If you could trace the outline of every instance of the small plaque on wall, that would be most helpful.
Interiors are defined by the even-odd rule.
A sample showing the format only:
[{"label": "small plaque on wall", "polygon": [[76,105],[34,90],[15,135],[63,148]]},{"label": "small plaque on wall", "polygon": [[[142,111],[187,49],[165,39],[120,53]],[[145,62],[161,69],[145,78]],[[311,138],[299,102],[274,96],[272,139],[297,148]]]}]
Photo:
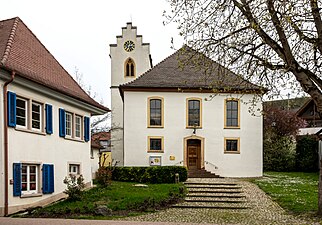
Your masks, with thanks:
[{"label": "small plaque on wall", "polygon": [[161,166],[161,156],[150,156],[149,159],[150,166]]},{"label": "small plaque on wall", "polygon": [[173,161],[175,160],[175,156],[170,156],[170,160]]}]

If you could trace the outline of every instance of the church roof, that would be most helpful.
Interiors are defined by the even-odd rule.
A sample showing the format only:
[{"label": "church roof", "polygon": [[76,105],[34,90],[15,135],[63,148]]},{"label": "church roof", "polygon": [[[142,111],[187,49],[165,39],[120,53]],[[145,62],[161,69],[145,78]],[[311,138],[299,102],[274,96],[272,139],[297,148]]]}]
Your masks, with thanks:
[{"label": "church roof", "polygon": [[128,83],[121,85],[120,86],[121,91],[138,88],[141,89],[152,88],[179,89],[191,89],[225,92],[230,92],[239,91],[243,92],[266,91],[261,87],[247,81],[241,77],[202,54],[187,46],[184,46],[173,54],[171,55],[136,79]]},{"label": "church roof", "polygon": [[0,21],[0,68],[9,71],[15,71],[17,76],[27,79],[56,91],[64,94],[95,107],[106,112],[111,110],[98,103],[89,96],[77,83],[46,48],[20,19],[17,17],[11,19]]}]

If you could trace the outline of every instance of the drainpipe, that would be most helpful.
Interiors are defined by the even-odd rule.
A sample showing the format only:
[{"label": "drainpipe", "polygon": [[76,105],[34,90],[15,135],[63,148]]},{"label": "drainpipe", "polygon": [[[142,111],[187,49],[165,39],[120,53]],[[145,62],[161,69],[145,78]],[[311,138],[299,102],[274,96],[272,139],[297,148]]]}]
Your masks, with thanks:
[{"label": "drainpipe", "polygon": [[15,76],[15,72],[13,70],[11,73],[11,79],[5,82],[4,85],[3,89],[4,105],[4,150],[4,173],[5,177],[4,180],[5,188],[4,195],[5,199],[4,200],[4,216],[8,216],[8,183],[9,179],[8,170],[8,125],[7,106],[7,86],[13,81]]}]

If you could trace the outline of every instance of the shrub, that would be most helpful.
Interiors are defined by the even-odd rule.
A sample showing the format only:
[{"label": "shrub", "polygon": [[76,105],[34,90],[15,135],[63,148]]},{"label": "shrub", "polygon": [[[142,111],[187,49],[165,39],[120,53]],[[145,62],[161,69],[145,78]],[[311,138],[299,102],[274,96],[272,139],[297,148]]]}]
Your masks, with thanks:
[{"label": "shrub", "polygon": [[67,189],[63,192],[68,195],[68,199],[74,201],[79,200],[81,199],[83,190],[85,186],[84,179],[82,175],[79,175],[78,177],[75,175],[71,174],[63,180],[64,184],[68,185],[67,186]]},{"label": "shrub", "polygon": [[292,137],[287,137],[289,136],[282,137],[281,135],[281,137],[271,140],[273,139],[265,139],[264,142],[263,161],[264,171],[276,171],[280,172],[285,171],[294,171],[295,167],[295,151],[296,145]]},{"label": "shrub", "polygon": [[117,163],[116,161],[113,166],[113,160],[111,165],[110,163],[109,166],[103,166],[100,164],[98,171],[96,173],[96,179],[95,179],[98,184],[103,186],[107,186],[111,184],[112,180],[112,174],[116,167]]},{"label": "shrub", "polygon": [[187,168],[180,166],[156,166],[154,167],[116,167],[112,175],[113,180],[122,181],[134,182],[151,183],[175,183],[175,174],[178,173],[179,175],[179,182],[183,182],[187,180]]},{"label": "shrub", "polygon": [[302,137],[298,138],[296,150],[296,168],[298,171],[305,172],[313,172],[318,171],[319,164],[318,163],[318,142],[313,136],[309,136],[307,135]]}]

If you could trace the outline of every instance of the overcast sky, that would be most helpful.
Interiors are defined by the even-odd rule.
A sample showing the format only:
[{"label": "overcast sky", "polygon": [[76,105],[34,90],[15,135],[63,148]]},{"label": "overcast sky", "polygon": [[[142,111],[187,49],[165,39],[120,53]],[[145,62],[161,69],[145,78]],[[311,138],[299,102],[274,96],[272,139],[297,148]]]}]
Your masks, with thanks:
[{"label": "overcast sky", "polygon": [[110,69],[109,44],[116,44],[116,36],[121,34],[121,28],[125,26],[127,22],[132,22],[133,25],[137,27],[137,33],[143,36],[143,42],[150,43],[150,49],[154,65],[155,65],[174,52],[171,47],[171,39],[173,36],[175,43],[175,47],[180,48],[183,44],[182,40],[178,35],[178,31],[175,24],[163,26],[163,22],[165,19],[162,15],[164,10],[168,11],[169,5],[165,0],[115,0],[111,1],[105,0],[57,0],[53,1],[35,0],[1,0],[1,7],[0,20],[7,19],[18,16],[29,28],[71,75],[75,74],[76,66],[83,75],[83,79],[86,84],[91,85],[92,89],[98,94],[97,101],[103,99],[104,105],[110,107]]}]

